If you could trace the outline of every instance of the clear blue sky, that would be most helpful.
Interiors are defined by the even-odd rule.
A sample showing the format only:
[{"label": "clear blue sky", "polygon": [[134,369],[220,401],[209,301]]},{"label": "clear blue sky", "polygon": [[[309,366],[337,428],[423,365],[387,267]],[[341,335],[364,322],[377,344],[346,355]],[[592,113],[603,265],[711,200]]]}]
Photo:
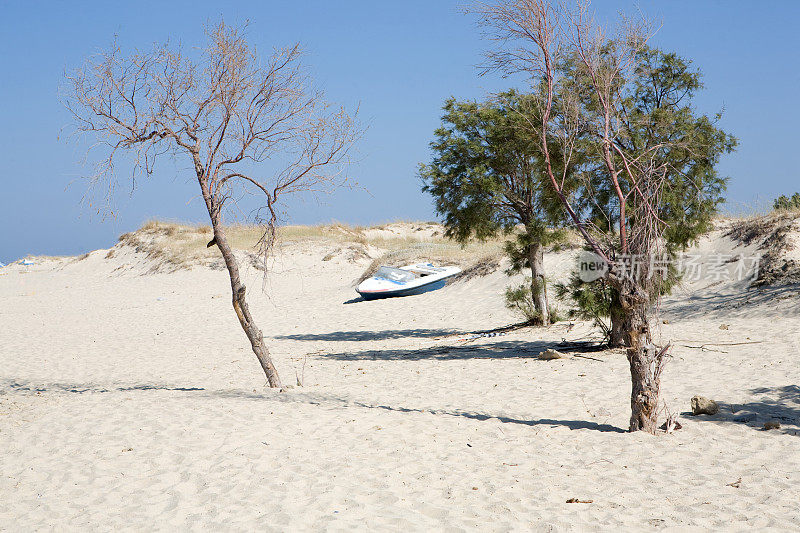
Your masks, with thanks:
[{"label": "clear blue sky", "polygon": [[[202,24],[221,15],[229,22],[250,21],[250,41],[262,50],[299,40],[307,51],[306,62],[330,101],[360,107],[362,120],[369,128],[358,146],[359,161],[350,172],[364,189],[342,190],[320,202],[309,199],[293,204],[290,223],[314,223],[335,220],[354,223],[370,223],[398,219],[434,219],[431,200],[420,193],[415,167],[430,157],[428,148],[445,97],[478,98],[513,85],[515,81],[478,77],[475,67],[485,46],[471,18],[460,13],[459,2],[446,0],[360,1],[146,2],[37,2],[0,0],[0,142],[3,228],[0,232],[0,261],[6,262],[30,254],[75,254],[112,245],[120,233],[132,230],[151,217],[201,222],[207,218],[186,165],[167,165],[150,180],[141,182],[132,196],[124,186],[117,199],[117,219],[102,221],[79,203],[85,187],[78,179],[82,174],[79,151],[58,136],[69,119],[56,97],[64,69],[77,66],[85,56],[107,45],[116,33],[123,48],[142,47],[168,38],[192,46],[202,43]],[[700,111],[711,114],[725,107],[722,127],[740,138],[739,152],[724,158],[720,170],[731,177],[728,196],[733,205],[763,203],[777,195],[800,190],[795,129],[800,120],[797,97],[800,84],[800,34],[795,27],[800,17],[800,2],[794,0],[762,2],[742,1],[638,1],[641,10],[664,23],[653,43],[691,59],[703,71],[706,88],[696,102]],[[622,0],[597,0],[594,6],[601,18],[636,9],[637,2]]]}]

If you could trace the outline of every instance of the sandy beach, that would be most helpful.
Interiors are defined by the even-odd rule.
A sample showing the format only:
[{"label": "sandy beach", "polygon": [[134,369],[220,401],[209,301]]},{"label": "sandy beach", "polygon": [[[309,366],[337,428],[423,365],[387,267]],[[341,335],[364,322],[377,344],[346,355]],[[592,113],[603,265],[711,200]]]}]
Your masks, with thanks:
[{"label": "sandy beach", "polygon": [[0,80],[3,223],[0,233],[0,532],[371,532],[800,531],[800,210],[794,125],[800,121],[795,75],[800,69],[800,2],[779,2],[760,10],[747,3],[559,0],[444,0],[408,2],[81,2],[0,2],[0,42],[5,43]]},{"label": "sandy beach", "polygon": [[[800,415],[800,316],[796,288],[747,290],[747,282],[686,283],[662,304],[660,336],[675,345],[663,378],[663,401],[684,427],[670,435],[628,434],[630,380],[623,352],[567,353],[565,360],[541,361],[536,356],[547,347],[598,336],[588,322],[564,321],[545,329],[527,327],[489,338],[474,334],[516,322],[503,304],[502,291],[511,282],[501,270],[419,296],[360,302],[352,286],[372,258],[347,258],[334,243],[294,241],[281,244],[264,284],[261,271],[247,267],[244,273],[252,304],[285,384],[303,383],[282,393],[269,388],[230,307],[227,273],[203,266],[166,273],[148,273],[148,258],[123,244],[79,258],[42,259],[32,265],[10,264],[0,274],[0,447],[0,530],[194,530],[433,530],[706,529],[796,529],[800,519],[800,455],[798,451]],[[716,416],[690,416],[690,398],[697,394],[715,399],[722,408]],[[546,255],[547,268],[564,277],[573,251]],[[732,249],[718,230],[702,240],[700,250]],[[780,430],[763,431],[763,423],[779,419]]]}]

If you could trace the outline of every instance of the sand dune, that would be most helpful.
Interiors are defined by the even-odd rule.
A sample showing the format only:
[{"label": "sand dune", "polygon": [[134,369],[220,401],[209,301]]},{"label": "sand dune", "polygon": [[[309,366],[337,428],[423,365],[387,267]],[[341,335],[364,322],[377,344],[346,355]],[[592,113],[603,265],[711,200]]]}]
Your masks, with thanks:
[{"label": "sand dune", "polygon": [[[589,323],[563,322],[546,329],[522,328],[500,336],[475,338],[471,334],[516,322],[503,304],[502,291],[510,282],[501,270],[420,296],[365,302],[354,299],[353,283],[374,258],[335,253],[342,244],[294,241],[281,245],[262,290],[262,272],[247,265],[244,272],[254,313],[264,331],[284,382],[304,384],[283,393],[265,388],[265,380],[230,307],[227,273],[206,266],[151,274],[145,254],[123,244],[82,258],[49,259],[2,268],[0,287],[0,530],[87,529],[340,530],[348,529],[411,530],[725,529],[797,529],[800,522],[800,364],[800,299],[796,285],[749,289],[749,281],[689,281],[663,302],[659,335],[675,345],[663,378],[663,397],[669,411],[680,414],[683,429],[669,435],[628,434],[629,375],[624,354],[617,351],[575,354],[557,361],[539,361],[536,354],[559,343],[596,337]],[[758,244],[742,247],[720,228],[701,241],[697,250],[708,254],[751,253]],[[685,414],[695,393],[716,399],[722,408],[718,416],[692,417]],[[574,251],[547,255],[547,265],[556,278],[566,276]],[[760,430],[769,420],[780,420],[779,430]],[[573,497],[593,503],[565,503]]]}]

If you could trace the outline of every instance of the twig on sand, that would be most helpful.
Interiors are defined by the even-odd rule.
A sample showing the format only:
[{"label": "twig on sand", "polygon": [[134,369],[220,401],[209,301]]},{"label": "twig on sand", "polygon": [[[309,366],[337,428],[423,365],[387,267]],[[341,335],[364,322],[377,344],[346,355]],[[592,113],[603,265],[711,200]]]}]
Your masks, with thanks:
[{"label": "twig on sand", "polygon": [[601,362],[605,362],[601,359],[596,358],[589,356],[587,356],[579,354],[573,354],[572,353],[573,357],[578,357],[592,360]]},{"label": "twig on sand", "polygon": [[303,357],[303,361],[301,369],[299,373],[296,367],[295,368],[296,379],[296,383],[298,387],[303,387],[305,382],[305,369],[307,360],[309,355],[313,355],[321,353],[324,353],[324,350],[320,350],[316,352],[306,353]]},{"label": "twig on sand", "polygon": [[[530,323],[526,322],[522,322],[518,323],[509,325],[486,330],[481,330],[470,332],[469,331],[468,335],[480,335],[496,333],[505,333],[525,328],[532,327]],[[460,332],[449,336],[462,335]]]},{"label": "twig on sand", "polygon": [[728,353],[727,351],[723,350],[719,350],[707,348],[704,347],[706,346],[693,346],[681,344],[676,345],[679,346],[688,348],[693,349],[699,349],[702,351],[708,351],[722,353]]},{"label": "twig on sand", "polygon": [[614,464],[613,461],[611,461],[607,459],[602,458],[602,459],[588,463],[585,465],[588,466],[593,465],[602,462],[606,462],[613,465]]},{"label": "twig on sand", "polygon": [[[475,336],[476,335],[481,337],[486,336],[494,336],[497,334],[502,334],[511,332],[522,329],[531,328],[535,327],[529,322],[520,322],[517,323],[490,329],[473,331],[465,333],[455,333],[443,336],[440,338],[446,338],[456,336]],[[571,330],[574,325],[572,322],[568,324],[551,324],[544,329],[547,329],[561,327],[567,327],[567,331]],[[473,340],[471,337],[469,340]]]},{"label": "twig on sand", "polygon": [[495,337],[507,335],[507,332],[499,332],[481,333],[475,333],[463,338],[456,339],[457,342],[467,343],[478,339]]},{"label": "twig on sand", "polygon": [[723,343],[706,343],[701,346],[731,346],[738,345],[757,344],[765,342],[763,341],[745,341],[745,342]]},{"label": "twig on sand", "polygon": [[765,342],[763,341],[744,341],[746,342],[723,343],[705,343],[698,346],[694,346],[683,344],[678,345],[692,349],[699,349],[703,351],[709,351],[723,353],[729,353],[724,350],[718,350],[706,347],[711,346],[733,346],[742,345],[757,344]]}]

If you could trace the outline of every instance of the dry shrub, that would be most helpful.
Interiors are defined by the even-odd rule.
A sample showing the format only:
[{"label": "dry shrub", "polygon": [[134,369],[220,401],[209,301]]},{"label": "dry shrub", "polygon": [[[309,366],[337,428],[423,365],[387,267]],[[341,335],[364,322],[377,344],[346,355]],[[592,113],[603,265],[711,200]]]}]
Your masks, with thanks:
[{"label": "dry shrub", "polygon": [[780,211],[771,214],[734,221],[725,235],[745,245],[758,244],[758,250],[762,252],[757,279],[753,282],[752,286],[764,286],[791,283],[800,283],[800,264],[795,260],[786,258],[785,254],[793,248],[789,236],[795,230],[795,222],[800,219],[800,212]]},{"label": "dry shrub", "polygon": [[500,257],[496,255],[482,256],[476,261],[462,270],[462,272],[452,278],[448,283],[454,283],[464,281],[468,281],[474,278],[487,276],[500,268]]}]

